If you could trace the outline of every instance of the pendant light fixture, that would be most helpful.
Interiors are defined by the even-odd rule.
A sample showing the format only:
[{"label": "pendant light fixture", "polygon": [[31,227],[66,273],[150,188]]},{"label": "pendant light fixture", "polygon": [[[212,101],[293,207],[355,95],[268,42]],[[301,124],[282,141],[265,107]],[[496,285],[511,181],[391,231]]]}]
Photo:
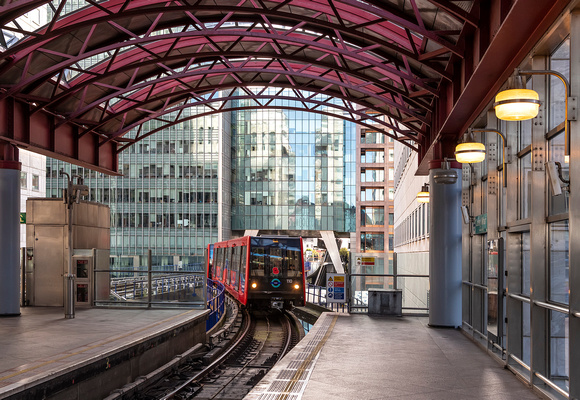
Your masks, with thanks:
[{"label": "pendant light fixture", "polygon": [[429,195],[429,188],[427,183],[425,183],[422,187],[421,191],[417,194],[416,199],[419,203],[429,203],[430,200]]}]

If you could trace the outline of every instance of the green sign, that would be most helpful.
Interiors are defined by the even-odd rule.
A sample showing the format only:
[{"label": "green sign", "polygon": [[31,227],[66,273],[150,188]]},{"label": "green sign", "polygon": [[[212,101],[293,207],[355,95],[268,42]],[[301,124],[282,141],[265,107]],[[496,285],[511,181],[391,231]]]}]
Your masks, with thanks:
[{"label": "green sign", "polygon": [[25,213],[20,213],[20,223],[22,224],[26,224],[26,213],[24,212]]},{"label": "green sign", "polygon": [[487,231],[487,214],[483,214],[475,217],[474,228],[474,233],[477,234],[485,234]]}]

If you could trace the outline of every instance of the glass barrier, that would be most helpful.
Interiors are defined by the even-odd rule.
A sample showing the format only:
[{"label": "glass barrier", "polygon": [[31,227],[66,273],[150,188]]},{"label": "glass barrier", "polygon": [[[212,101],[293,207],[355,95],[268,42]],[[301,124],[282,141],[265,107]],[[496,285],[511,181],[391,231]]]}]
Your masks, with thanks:
[{"label": "glass barrier", "polygon": [[207,285],[205,269],[201,263],[191,264],[180,264],[174,265],[139,265],[128,268],[115,266],[105,269],[94,269],[94,276],[95,292],[94,302],[96,306],[151,307],[178,308],[205,308],[207,295],[206,290]]}]

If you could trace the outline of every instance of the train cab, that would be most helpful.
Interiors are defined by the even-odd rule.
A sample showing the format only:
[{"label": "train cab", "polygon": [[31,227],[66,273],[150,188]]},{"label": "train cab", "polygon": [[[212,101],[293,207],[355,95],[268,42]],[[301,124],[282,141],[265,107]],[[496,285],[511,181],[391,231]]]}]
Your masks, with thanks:
[{"label": "train cab", "polygon": [[213,255],[212,262],[208,264],[208,276],[223,283],[230,294],[242,304],[254,308],[282,308],[289,309],[295,306],[304,305],[305,295],[305,282],[302,239],[298,237],[252,237],[248,236],[241,238],[213,244]]}]

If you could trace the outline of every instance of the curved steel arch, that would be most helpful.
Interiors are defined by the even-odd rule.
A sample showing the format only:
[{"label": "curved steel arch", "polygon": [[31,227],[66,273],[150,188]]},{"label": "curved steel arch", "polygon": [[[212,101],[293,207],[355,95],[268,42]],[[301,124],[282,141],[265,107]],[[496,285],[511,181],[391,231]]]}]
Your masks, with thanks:
[{"label": "curved steel arch", "polygon": [[[152,84],[167,82],[167,87],[161,87],[157,90],[162,93],[168,92],[167,98],[173,95],[175,86],[174,81],[177,78],[185,84],[189,83],[188,78],[201,78],[190,82],[200,82],[209,72],[203,70],[168,76],[149,81],[127,88],[120,88],[115,92],[110,93],[79,110],[68,117],[73,120],[91,110],[99,104],[121,96],[125,93],[136,90],[145,96],[149,93],[155,96],[156,92],[148,91]],[[257,73],[311,79],[341,88],[350,89],[352,93],[355,89],[338,80],[325,77],[318,77],[277,69],[250,68],[245,66],[236,68],[227,68],[210,71],[213,79],[222,76],[229,76],[233,73]],[[307,87],[296,85],[294,87],[322,94],[329,93],[335,96],[388,116],[394,118],[401,118],[391,113],[388,108],[381,107],[360,98],[352,98],[339,91],[335,91],[313,86]],[[356,91],[364,98],[373,99],[378,102],[386,103],[388,107],[393,107],[400,110],[424,123],[429,123],[427,119],[418,114],[413,113],[387,98],[378,95],[363,88]],[[194,92],[199,95],[215,90],[213,85],[199,86],[194,89],[184,88],[176,93],[180,94]],[[132,108],[143,107],[157,99],[149,98],[142,99],[133,97],[127,99],[123,104],[133,104]],[[276,83],[256,81],[250,84],[258,86],[269,84],[273,86],[284,85],[284,83]],[[108,115],[112,118],[126,110],[121,107],[115,107],[119,110],[112,110]],[[420,132],[423,132],[420,128],[412,127]],[[178,96],[175,101],[181,100]]]},{"label": "curved steel arch", "polygon": [[[35,112],[44,107],[48,107],[65,102],[76,93],[93,84],[99,84],[100,80],[113,79],[114,75],[124,74],[134,70],[147,67],[151,65],[158,64],[159,60],[149,59],[137,63],[126,60],[130,57],[124,57],[121,66],[107,68],[98,76],[95,69],[91,69],[92,76],[85,75],[79,82],[75,79],[74,85],[69,88],[64,88],[58,93],[35,108]],[[360,80],[367,80],[370,84],[381,87],[385,90],[405,97],[407,102],[416,107],[429,111],[428,104],[418,98],[411,97],[404,91],[377,78],[363,74],[359,71],[355,70],[350,70],[334,64],[326,63],[320,60],[310,60],[303,57],[286,55],[283,60],[286,62],[295,62],[304,65],[312,64],[318,67],[339,72],[346,73]],[[203,53],[196,53],[196,64],[200,64],[208,61],[217,62],[224,57],[233,58],[238,58],[245,57],[247,60],[254,57],[242,52],[212,52]],[[179,66],[187,66],[191,64],[192,57],[188,54],[166,57],[165,61],[173,67],[171,68],[176,69],[171,61],[180,61]],[[269,59],[269,62],[279,62],[277,53],[256,53],[256,57]],[[430,88],[426,91],[436,97],[439,95],[438,91]],[[121,88],[118,83],[116,87]],[[105,65],[100,68],[105,69]]]},{"label": "curved steel arch", "polygon": [[[412,118],[419,120],[423,123],[428,123],[427,119],[423,117],[415,111],[411,109],[407,109],[403,106],[391,100],[390,101],[388,96],[383,98],[386,103],[393,107],[398,108],[402,111],[407,113]],[[45,70],[44,74],[49,76],[60,69],[70,65],[70,61],[67,61],[51,70]],[[347,86],[343,81],[339,84],[350,90],[361,90],[351,86],[353,85]],[[421,104],[411,99],[410,103],[414,106],[425,108],[424,104]],[[107,100],[107,98],[102,98],[96,101],[93,101],[93,106],[101,103]],[[312,81],[319,80],[324,80],[326,79],[314,76],[309,77]],[[388,94],[392,92],[397,92],[394,90],[390,90],[385,88],[381,90]],[[363,88],[374,82],[367,82],[359,86]],[[35,96],[33,97],[28,97],[38,102],[42,99]],[[164,79],[179,79],[179,76],[175,75]],[[421,129],[415,126],[411,129],[416,129],[421,133],[423,133]],[[400,92],[396,94],[400,99],[402,95]],[[154,63],[157,61],[153,59],[150,63]],[[29,82],[24,82],[23,85],[29,84]],[[225,32],[222,34],[230,34],[230,32]],[[314,88],[308,88],[306,89],[317,90]],[[288,72],[282,72],[285,74],[291,74]],[[399,116],[393,116],[401,119],[403,119]],[[373,96],[372,92],[367,94]],[[117,44],[116,48],[122,44]],[[124,91],[129,91],[133,89],[128,89]],[[325,72],[329,71],[331,69],[327,69]],[[175,80],[177,85],[179,81]],[[354,99],[352,100],[356,102],[358,100]],[[100,51],[100,50],[93,52],[96,53]],[[264,71],[255,71],[258,72],[266,72]],[[362,76],[357,78],[362,79]],[[16,91],[16,88],[11,89]],[[395,99],[394,95],[392,99]],[[58,113],[62,114],[64,113],[60,112]],[[76,115],[72,116],[76,118]]]},{"label": "curved steel arch", "polygon": [[[252,106],[241,106],[239,107],[232,107],[225,110],[213,110],[187,117],[180,120],[174,121],[165,125],[149,131],[145,134],[140,136],[140,140],[160,131],[180,123],[197,118],[218,114],[227,111],[241,111],[256,110],[256,107]],[[353,120],[343,115],[339,115],[321,110],[312,110],[311,112],[337,118],[364,126],[370,130],[379,132],[394,139],[399,141],[413,150],[417,152],[417,148],[408,142],[408,140],[401,140],[401,138],[394,137],[388,132],[376,127],[375,125]],[[298,107],[276,106],[265,106],[260,108],[264,110],[278,110],[282,109],[298,111],[305,111],[304,108]],[[132,145],[136,143],[136,141],[131,141],[119,148],[119,153]],[[187,108],[192,107],[192,105],[187,105],[182,108]],[[105,140],[101,144],[106,144],[109,140]]]},{"label": "curved steel arch", "polygon": [[293,88],[299,102],[301,91],[331,95],[342,99],[353,120],[367,120],[365,112],[379,113],[400,140],[414,140],[420,144],[430,137],[442,84],[456,80],[451,64],[464,58],[466,27],[477,27],[479,14],[476,0],[463,2],[461,7],[448,0],[409,0],[404,6],[395,0],[221,0],[219,6],[191,0],[87,0],[90,6],[77,10],[68,9],[67,1],[55,2],[54,15],[40,31],[29,32],[12,23],[15,18],[40,6],[54,3],[47,0],[18,0],[7,5],[0,16],[1,28],[29,36],[0,54],[0,102],[12,98],[28,103],[33,115],[48,113],[56,116],[54,125],[58,128],[70,125],[80,127],[80,137],[87,135],[121,144],[123,140],[119,134],[147,119],[150,114],[162,114],[169,108],[196,98],[200,105],[218,87],[267,85]]},{"label": "curved steel arch", "polygon": [[[188,38],[193,37],[206,38],[212,31],[190,31],[179,33],[135,39],[129,43],[125,42],[115,43],[80,54],[67,56],[63,61],[57,62],[45,68],[39,69],[38,73],[22,79],[9,87],[3,97],[21,92],[31,85],[39,86],[44,83],[49,83],[55,75],[73,64],[107,52],[114,52],[129,45],[136,46],[145,54],[140,57],[155,56],[155,49],[147,49],[145,45],[152,42],[158,45],[161,39],[173,40],[177,38]],[[265,44],[269,44],[273,41],[278,40],[293,44],[298,47],[307,45],[321,52],[342,57],[349,57],[348,62],[358,62],[360,71],[372,67],[381,70],[388,76],[399,79],[404,82],[421,87],[431,93],[436,93],[437,89],[426,84],[421,78],[417,78],[410,74],[403,72],[374,56],[362,54],[355,50],[339,48],[322,40],[313,43],[308,39],[304,37],[287,36],[280,34],[274,34],[266,32],[253,32],[247,37],[263,39]],[[214,37],[225,37],[226,41],[228,37],[243,37],[245,31],[224,30],[213,33]],[[195,43],[197,45],[210,45],[218,42],[212,39],[211,42]],[[92,68],[83,72],[89,76],[93,74]],[[0,73],[7,74],[7,68],[0,68]],[[158,62],[164,61],[164,56],[158,56]],[[99,66],[96,66],[95,74],[99,72]],[[256,53],[247,52],[248,57]],[[278,57],[283,59],[286,54],[282,54]],[[110,63],[107,67],[108,71]]]},{"label": "curved steel arch", "polygon": [[[234,87],[228,95],[196,101],[191,103],[184,99],[185,104],[179,104],[174,107],[160,110],[156,112],[147,114],[147,117],[124,127],[119,131],[111,135],[111,137],[100,142],[103,144],[117,137],[123,136],[133,129],[151,120],[160,118],[164,115],[188,108],[200,106],[207,106],[217,112],[223,112],[231,110],[226,105],[228,101],[235,100],[252,100],[257,103],[253,107],[257,109],[261,109],[266,107],[274,100],[283,100],[292,101],[303,104],[302,111],[317,113],[320,106],[328,107],[342,112],[344,114],[337,114],[325,112],[325,115],[332,115],[338,118],[344,119],[364,126],[371,127],[374,123],[375,129],[380,130],[388,136],[396,140],[410,140],[417,141],[418,136],[413,130],[403,131],[391,120],[384,121],[372,114],[368,114],[364,111],[354,109],[336,104],[330,102],[331,97],[324,101],[311,98],[298,96],[294,97],[281,95],[282,89],[275,94],[266,94],[262,93],[241,95],[235,94],[235,91],[240,88]],[[222,103],[222,106],[217,109],[210,105],[214,103]],[[81,136],[91,132],[90,128],[79,135]],[[260,104],[259,100],[270,100],[265,104]],[[246,88],[242,88],[247,93],[251,91]],[[285,106],[278,105],[276,108],[285,108]],[[313,104],[315,107],[308,107],[307,104]],[[225,88],[220,88],[220,91],[225,90]],[[346,117],[347,113],[351,117]],[[358,115],[359,119],[354,118]]]}]

